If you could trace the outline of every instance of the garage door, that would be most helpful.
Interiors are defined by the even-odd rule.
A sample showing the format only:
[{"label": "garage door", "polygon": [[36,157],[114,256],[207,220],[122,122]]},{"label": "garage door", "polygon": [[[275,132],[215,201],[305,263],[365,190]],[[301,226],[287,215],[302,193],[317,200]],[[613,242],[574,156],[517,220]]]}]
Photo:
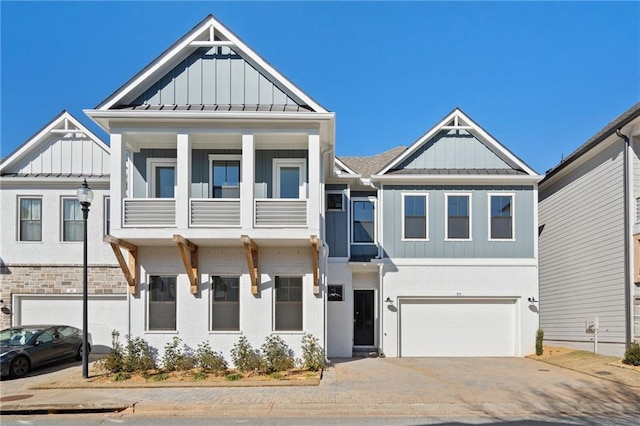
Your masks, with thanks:
[{"label": "garage door", "polygon": [[516,315],[515,299],[457,299],[400,299],[400,356],[405,357],[436,356],[515,356]]},{"label": "garage door", "polygon": [[[63,324],[82,328],[82,295],[16,295],[14,299],[14,323],[18,325],[39,324]],[[128,332],[127,321],[127,302],[126,295],[120,295],[98,296],[90,295],[88,302],[88,329],[91,334],[94,353],[107,352],[111,346],[112,338],[111,334],[114,329],[120,332],[121,343]]]}]

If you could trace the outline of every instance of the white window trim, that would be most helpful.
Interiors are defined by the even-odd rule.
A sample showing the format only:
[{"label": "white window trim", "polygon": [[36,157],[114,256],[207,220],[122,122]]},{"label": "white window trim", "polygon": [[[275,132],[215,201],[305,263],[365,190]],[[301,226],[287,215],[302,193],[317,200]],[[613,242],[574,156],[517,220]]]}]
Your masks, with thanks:
[{"label": "white window trim", "polygon": [[65,200],[73,200],[78,201],[77,196],[69,195],[61,195],[60,198],[60,215],[59,220],[59,239],[61,243],[69,243],[74,244],[83,243],[83,240],[65,240],[64,237],[64,204]]},{"label": "white window trim", "polygon": [[[208,197],[213,199],[213,161],[239,161],[239,182],[240,188],[242,185],[242,155],[224,154],[208,154],[209,170],[209,178]],[[228,198],[234,200],[238,200],[240,197],[236,198]]]},{"label": "white window trim", "polygon": [[[305,326],[305,302],[306,290],[305,275],[291,274],[273,274],[272,299],[272,332],[276,334],[304,334],[306,329]],[[277,299],[276,290],[276,277],[285,278],[301,278],[301,289],[302,293],[301,295],[302,315],[302,326],[301,330],[276,330],[275,326],[276,318],[276,305]]]},{"label": "white window trim", "polygon": [[[350,235],[349,239],[351,245],[376,245],[378,241],[377,223],[378,219],[377,198],[372,196],[367,197],[352,197],[350,200],[350,216],[349,220],[350,228]],[[354,230],[353,222],[354,224],[354,214],[355,210],[353,204],[359,201],[368,201],[373,203],[374,213],[373,217],[374,223],[373,230],[374,234],[372,242],[354,242],[353,234]]]},{"label": "white window trim", "polygon": [[[103,198],[103,233],[105,236],[108,235],[107,228],[108,217],[110,214],[110,196],[106,194]],[[109,231],[110,233],[110,228]]]},{"label": "white window trim", "polygon": [[[173,166],[175,170],[174,176],[177,181],[177,159],[165,158],[147,158],[147,177],[146,181],[147,187],[147,198],[155,198],[155,171],[156,167],[163,166]],[[177,183],[174,179],[174,200],[175,198],[175,194],[177,191]]]},{"label": "white window trim", "polygon": [[[43,210],[44,204],[42,195],[37,195],[33,196],[27,195],[19,195],[17,198],[17,217],[16,236],[15,240],[17,243],[36,244],[41,244],[44,238],[43,219]],[[21,199],[39,199],[40,201],[41,212],[40,213],[41,232],[41,236],[40,240],[20,240],[22,222],[21,217]]]},{"label": "white window trim", "polygon": [[[345,190],[326,190],[325,193],[325,211],[332,212],[345,212],[346,210],[347,196],[346,198]],[[326,204],[326,199],[328,194],[340,194],[342,197],[342,208],[340,209],[331,209],[329,208],[327,202]]]},{"label": "white window trim", "polygon": [[[402,192],[402,203],[401,226],[401,241],[429,241],[429,193],[425,192]],[[425,197],[425,238],[405,238],[405,198],[408,196],[412,196],[414,197],[421,196]]]},{"label": "white window trim", "polygon": [[273,158],[273,174],[272,178],[273,184],[272,197],[279,199],[280,197],[280,175],[279,171],[281,167],[298,167],[300,171],[299,174],[299,192],[298,199],[307,199],[306,190],[306,159],[302,158]]},{"label": "white window trim", "polygon": [[[210,273],[209,278],[211,282],[209,289],[209,311],[208,332],[212,334],[238,334],[242,332],[242,316],[241,299],[242,277],[236,274],[222,274]],[[213,306],[215,294],[215,290],[213,281],[213,277],[228,278],[238,278],[238,309],[239,321],[238,330],[214,330],[212,322],[213,318]],[[221,304],[225,302],[217,302]]]},{"label": "white window trim", "polygon": [[[180,286],[179,284],[180,274],[173,272],[158,272],[156,273],[150,272],[146,274],[146,278],[147,288],[145,292],[145,328],[144,332],[150,334],[177,334],[179,329],[178,324],[179,312],[178,295]],[[176,319],[176,330],[152,330],[148,327],[150,323],[149,318],[150,288],[150,276],[176,276],[176,298],[175,296],[176,309],[175,313]]]},{"label": "white window trim", "polygon": [[[515,230],[515,193],[511,192],[506,192],[502,193],[496,192],[487,193],[488,197],[488,224],[487,228],[488,232],[488,241],[497,242],[509,242],[516,241]],[[492,217],[491,204],[491,198],[495,196],[511,196],[511,232],[512,238],[509,239],[505,238],[491,238],[491,221]]]},{"label": "white window trim", "polygon": [[[454,192],[452,193],[445,193],[445,201],[444,206],[445,210],[444,221],[444,241],[461,242],[472,241],[473,231],[472,210],[472,193],[466,192]],[[448,200],[449,196],[467,196],[469,201],[468,203],[469,223],[469,238],[465,239],[459,238],[448,238]]]}]

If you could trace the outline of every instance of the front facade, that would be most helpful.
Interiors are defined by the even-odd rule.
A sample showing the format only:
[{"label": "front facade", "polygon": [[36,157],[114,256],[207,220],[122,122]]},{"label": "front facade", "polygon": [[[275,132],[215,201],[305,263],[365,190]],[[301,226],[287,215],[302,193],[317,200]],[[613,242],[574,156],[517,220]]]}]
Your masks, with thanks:
[{"label": "front facade", "polygon": [[[109,230],[89,230],[101,252],[90,256],[90,264],[104,263],[119,273],[117,293],[125,297],[125,308],[104,308],[125,321],[119,332],[141,337],[160,350],[176,336],[192,348],[205,341],[227,356],[242,334],[257,349],[271,333],[281,336],[299,358],[302,338],[307,333],[319,338],[329,357],[350,357],[360,352],[392,356],[523,356],[533,351],[537,318],[537,174],[457,108],[408,148],[400,147],[373,157],[335,157],[334,116],[282,75],[214,17],[209,16],[95,108],[84,112],[109,134],[108,166],[103,179],[88,173],[87,180],[99,197],[109,196]],[[6,251],[19,243],[6,234],[1,256],[8,265]],[[3,286],[3,299],[20,292],[15,286]],[[3,218],[5,210],[4,197],[17,200],[20,194],[9,193],[3,183]],[[29,256],[12,262],[34,262]],[[14,315],[12,324],[24,323]]]},{"label": "front facade", "polygon": [[549,343],[595,351],[620,357],[630,342],[640,340],[640,273],[640,217],[638,211],[640,196],[640,104],[636,104],[613,121],[549,172],[540,184],[540,324]]}]

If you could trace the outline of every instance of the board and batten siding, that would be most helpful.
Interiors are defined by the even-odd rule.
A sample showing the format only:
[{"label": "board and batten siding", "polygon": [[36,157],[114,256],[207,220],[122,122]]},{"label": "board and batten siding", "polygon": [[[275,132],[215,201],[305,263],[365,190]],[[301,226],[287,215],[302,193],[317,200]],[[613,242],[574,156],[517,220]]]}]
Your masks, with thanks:
[{"label": "board and batten siding", "polygon": [[598,315],[600,329],[599,342],[625,343],[624,227],[623,202],[623,162],[622,145],[616,142],[583,164],[549,183],[543,182],[540,187],[539,202],[539,222],[541,229],[539,238],[540,300],[540,327],[545,331],[545,339],[581,342],[589,342],[593,336],[586,332],[586,321],[593,321]]},{"label": "board and batten siding", "polygon": [[396,169],[511,169],[511,167],[474,136],[463,130],[450,130],[440,132],[426,143],[417,151],[399,165]]},{"label": "board and batten siding", "polygon": [[[385,185],[382,190],[384,246],[385,257],[396,258],[534,258],[534,192],[532,186],[469,186]],[[428,241],[402,241],[402,197],[403,193],[413,193],[428,194]],[[446,194],[471,193],[471,233],[472,241],[445,241],[445,214]],[[489,218],[488,193],[498,193],[515,194],[514,205],[515,241],[489,241]]]},{"label": "board and batten siding", "polygon": [[177,149],[141,149],[139,153],[134,153],[133,160],[132,181],[132,198],[147,198],[148,194],[147,187],[148,182],[147,173],[147,158],[177,159]]}]

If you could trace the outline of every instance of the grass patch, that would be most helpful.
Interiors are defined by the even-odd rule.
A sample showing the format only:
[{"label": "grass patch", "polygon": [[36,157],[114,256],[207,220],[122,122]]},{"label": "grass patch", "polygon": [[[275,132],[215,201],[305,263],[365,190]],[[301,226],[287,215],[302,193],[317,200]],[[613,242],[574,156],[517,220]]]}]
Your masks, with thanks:
[{"label": "grass patch", "polygon": [[112,381],[116,382],[125,381],[129,379],[130,379],[131,375],[129,373],[125,372],[118,372],[112,376]]},{"label": "grass patch", "polygon": [[237,381],[242,379],[243,377],[244,376],[240,373],[233,373],[225,376],[225,380],[230,381]]},{"label": "grass patch", "polygon": [[272,380],[280,380],[284,379],[285,375],[279,372],[274,372],[269,374],[269,379]]},{"label": "grass patch", "polygon": [[208,378],[208,374],[207,373],[203,371],[200,371],[193,374],[193,380],[196,381],[206,380]]},{"label": "grass patch", "polygon": [[159,373],[152,376],[150,378],[151,381],[163,381],[168,379],[169,377],[169,375],[168,374],[163,372],[164,373]]}]

